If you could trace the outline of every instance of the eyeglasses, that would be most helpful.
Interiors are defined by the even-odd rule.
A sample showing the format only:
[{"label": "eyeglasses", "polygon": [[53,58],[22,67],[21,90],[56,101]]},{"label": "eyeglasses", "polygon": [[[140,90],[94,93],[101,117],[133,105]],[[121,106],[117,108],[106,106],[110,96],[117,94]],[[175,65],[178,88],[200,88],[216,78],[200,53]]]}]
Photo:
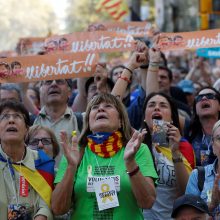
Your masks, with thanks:
[{"label": "eyeglasses", "polygon": [[210,93],[206,93],[208,94],[201,94],[195,97],[195,101],[196,103],[200,102],[203,98],[203,97],[207,97],[205,98],[211,100],[216,100],[217,98],[216,99],[216,94]]},{"label": "eyeglasses", "polygon": [[213,142],[215,142],[220,143],[220,136],[215,136],[217,137],[213,137]]},{"label": "eyeglasses", "polygon": [[[39,138],[35,138],[29,141],[29,145],[32,146],[31,149],[37,149],[40,141],[42,141],[40,142],[44,145],[51,145],[52,143],[52,138],[41,138],[37,139]],[[34,147],[36,148],[33,148]]]},{"label": "eyeglasses", "polygon": [[56,79],[58,80],[48,80],[44,81],[44,85],[47,85],[48,86],[52,84],[53,82],[54,81],[57,83],[55,84],[62,85],[66,84],[66,80],[64,79]]},{"label": "eyeglasses", "polygon": [[0,121],[8,121],[10,118],[11,117],[14,119],[12,120],[20,121],[24,119],[24,116],[22,114],[16,113],[4,113],[6,114],[1,114],[0,117]]}]

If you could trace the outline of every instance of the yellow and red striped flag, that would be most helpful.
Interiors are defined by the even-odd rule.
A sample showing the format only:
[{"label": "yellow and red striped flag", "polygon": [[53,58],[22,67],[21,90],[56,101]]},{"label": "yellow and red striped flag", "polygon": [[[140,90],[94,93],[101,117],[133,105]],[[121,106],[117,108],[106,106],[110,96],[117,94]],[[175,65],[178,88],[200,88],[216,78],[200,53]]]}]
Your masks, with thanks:
[{"label": "yellow and red striped flag", "polygon": [[121,21],[122,20],[124,16],[128,14],[129,10],[128,6],[125,0],[99,0],[97,3],[96,7],[96,11],[98,12],[103,11],[107,12],[113,19],[117,21]]}]

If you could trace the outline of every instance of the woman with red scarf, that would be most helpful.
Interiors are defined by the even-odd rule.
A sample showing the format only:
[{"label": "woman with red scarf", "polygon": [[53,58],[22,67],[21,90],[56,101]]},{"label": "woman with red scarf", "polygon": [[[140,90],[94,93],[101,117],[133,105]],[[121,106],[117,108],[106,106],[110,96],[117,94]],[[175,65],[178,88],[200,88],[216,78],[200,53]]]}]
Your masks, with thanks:
[{"label": "woman with red scarf", "polygon": [[52,209],[54,214],[58,215],[66,213],[72,205],[73,212],[70,219],[81,219],[85,220],[98,219],[143,219],[141,208],[151,208],[154,202],[156,197],[154,184],[157,177],[152,158],[149,150],[147,146],[141,143],[144,132],[133,132],[130,125],[126,111],[121,101],[111,94],[101,94],[94,97],[89,103],[86,111],[84,128],[78,142],[75,136],[72,140],[72,146],[68,146],[67,136],[65,132],[61,132],[61,138],[65,156],[62,160],[55,180],[56,186],[52,196]]}]

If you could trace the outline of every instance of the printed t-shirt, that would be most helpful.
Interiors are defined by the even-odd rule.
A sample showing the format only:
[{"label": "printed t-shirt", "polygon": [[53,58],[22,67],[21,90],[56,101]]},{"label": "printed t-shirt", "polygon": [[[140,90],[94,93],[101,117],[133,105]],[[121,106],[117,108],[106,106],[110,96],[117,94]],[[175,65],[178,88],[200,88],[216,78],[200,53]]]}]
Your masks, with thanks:
[{"label": "printed t-shirt", "polygon": [[[126,172],[126,168],[123,157],[125,148],[123,147],[115,156],[108,158],[102,158],[96,155],[87,147],[86,147],[83,158],[75,176],[74,197],[74,201],[73,214],[71,220],[76,219],[82,219],[86,220],[97,219],[115,220],[122,219],[131,220],[135,219],[136,220],[143,219],[142,210],[138,207],[137,202],[133,194],[129,177]],[[114,208],[101,211],[98,210],[98,207],[95,194],[94,192],[87,192],[87,178],[90,171],[93,176],[103,176],[120,175],[120,191],[116,194],[118,194],[119,206]],[[155,181],[158,177],[155,170],[151,154],[147,146],[142,144],[139,150],[136,154],[135,159],[139,166],[143,176],[152,177]],[[55,183],[59,183],[62,179],[65,173],[67,166],[67,161],[64,156],[61,161],[60,166],[55,179]]]}]

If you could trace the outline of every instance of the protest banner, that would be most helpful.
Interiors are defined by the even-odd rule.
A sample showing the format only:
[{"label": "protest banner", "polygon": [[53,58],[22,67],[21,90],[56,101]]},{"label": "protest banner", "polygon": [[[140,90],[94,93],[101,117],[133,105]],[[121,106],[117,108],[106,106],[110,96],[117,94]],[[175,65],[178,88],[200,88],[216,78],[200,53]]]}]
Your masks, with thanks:
[{"label": "protest banner", "polygon": [[18,43],[17,46],[18,51],[19,55],[23,56],[26,55],[36,55],[41,52],[44,51],[44,42],[46,38],[44,37],[28,37],[24,38],[20,38]]},{"label": "protest banner", "polygon": [[211,30],[198,31],[190,32],[170,33],[162,33],[159,35],[159,39],[157,43],[160,48],[162,51],[171,50],[192,49],[205,48],[216,47],[220,46],[220,29],[215,29]]},{"label": "protest banner", "polygon": [[124,34],[120,33],[104,31],[97,31],[95,32],[78,32],[70,34],[53,36],[46,39],[45,42],[45,47],[47,54],[65,52],[71,52],[76,53],[81,52],[85,52],[89,53],[90,52],[103,53],[121,51],[132,51],[135,46],[135,42],[132,36],[128,34]]},{"label": "protest banner", "polygon": [[43,55],[33,56],[25,56],[5,58],[0,59],[0,83],[12,82],[16,83],[21,82],[28,82],[46,80],[60,79],[62,78],[66,79],[71,78],[87,77],[91,76],[94,71],[95,67],[98,62],[99,54],[91,53],[78,53],[76,54],[72,53],[60,54]]},{"label": "protest banner", "polygon": [[134,37],[145,37],[152,36],[152,35],[151,31],[154,25],[153,25],[149,22],[104,22],[106,23],[101,23],[105,26],[107,31],[120,33],[132,35]]}]

